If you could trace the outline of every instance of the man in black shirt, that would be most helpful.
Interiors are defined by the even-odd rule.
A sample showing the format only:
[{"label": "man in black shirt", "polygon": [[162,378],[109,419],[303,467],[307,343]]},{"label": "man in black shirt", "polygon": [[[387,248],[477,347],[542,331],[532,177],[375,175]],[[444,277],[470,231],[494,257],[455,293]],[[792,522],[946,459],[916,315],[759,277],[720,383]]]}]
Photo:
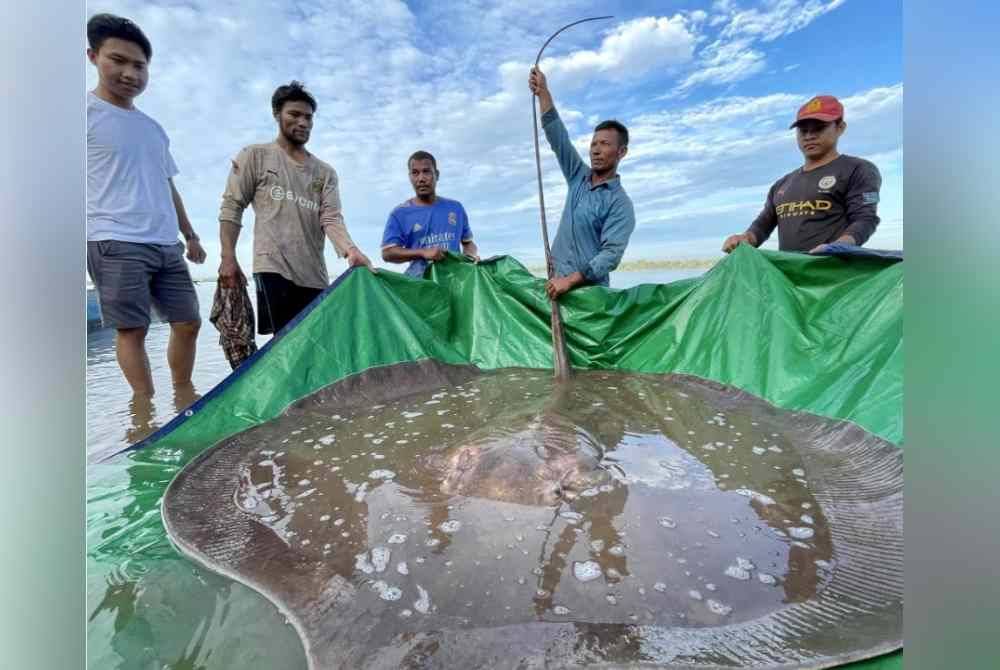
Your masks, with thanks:
[{"label": "man in black shirt", "polygon": [[780,250],[815,253],[823,251],[827,244],[836,243],[860,246],[867,241],[879,223],[877,212],[881,177],[877,167],[867,160],[838,153],[837,141],[846,129],[843,107],[833,96],[817,96],[801,107],[791,127],[796,129],[797,143],[805,158],[804,166],[780,178],[770,189],[764,208],[745,233],[732,235],[725,240],[722,250],[728,253],[743,241],[759,247],[777,226]]}]

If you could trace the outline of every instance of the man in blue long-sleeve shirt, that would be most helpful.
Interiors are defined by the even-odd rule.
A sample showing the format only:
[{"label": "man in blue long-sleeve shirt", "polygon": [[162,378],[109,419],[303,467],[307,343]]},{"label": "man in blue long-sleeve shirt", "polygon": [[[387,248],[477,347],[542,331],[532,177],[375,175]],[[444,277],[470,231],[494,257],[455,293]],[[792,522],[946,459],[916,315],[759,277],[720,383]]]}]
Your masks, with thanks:
[{"label": "man in blue long-sleeve shirt", "polygon": [[547,294],[553,299],[578,286],[586,284],[608,285],[610,272],[619,265],[635,224],[633,205],[621,184],[616,168],[627,152],[628,132],[624,125],[614,120],[601,122],[595,128],[590,147],[591,167],[587,167],[574,147],[553,103],[544,74],[538,68],[532,68],[529,78],[529,87],[539,99],[543,128],[568,184],[567,199],[551,250],[556,274],[546,285]]}]

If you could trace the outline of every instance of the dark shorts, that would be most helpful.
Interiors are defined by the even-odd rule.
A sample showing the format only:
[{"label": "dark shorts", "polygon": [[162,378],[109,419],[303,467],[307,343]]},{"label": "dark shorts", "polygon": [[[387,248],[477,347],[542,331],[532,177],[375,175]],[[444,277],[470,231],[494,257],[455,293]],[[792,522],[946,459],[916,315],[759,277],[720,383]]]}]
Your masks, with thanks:
[{"label": "dark shorts", "polygon": [[323,289],[303,287],[293,283],[278,273],[254,273],[257,301],[258,334],[277,333],[317,297],[322,293]]},{"label": "dark shorts", "polygon": [[97,289],[104,326],[120,329],[149,327],[152,307],[168,322],[185,322],[200,321],[199,304],[187,264],[184,259],[184,245],[180,243],[169,245],[137,243],[114,240],[87,241],[88,272]]}]

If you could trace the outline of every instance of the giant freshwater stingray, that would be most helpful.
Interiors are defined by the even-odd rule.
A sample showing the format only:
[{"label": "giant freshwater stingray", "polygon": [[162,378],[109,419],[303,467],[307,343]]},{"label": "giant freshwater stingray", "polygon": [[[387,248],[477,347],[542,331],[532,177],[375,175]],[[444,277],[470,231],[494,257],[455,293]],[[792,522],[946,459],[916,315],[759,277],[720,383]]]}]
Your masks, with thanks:
[{"label": "giant freshwater stingray", "polygon": [[367,370],[298,401],[277,419],[225,439],[184,467],[163,497],[163,520],[176,546],[195,561],[260,591],[288,617],[303,641],[310,668],[483,667],[509,668],[649,665],[666,668],[824,668],[898,649],[902,641],[902,459],[900,450],[851,424],[780,409],[738,390],[682,375],[580,374],[553,396],[552,380],[533,370],[481,374],[475,368],[424,361]]}]

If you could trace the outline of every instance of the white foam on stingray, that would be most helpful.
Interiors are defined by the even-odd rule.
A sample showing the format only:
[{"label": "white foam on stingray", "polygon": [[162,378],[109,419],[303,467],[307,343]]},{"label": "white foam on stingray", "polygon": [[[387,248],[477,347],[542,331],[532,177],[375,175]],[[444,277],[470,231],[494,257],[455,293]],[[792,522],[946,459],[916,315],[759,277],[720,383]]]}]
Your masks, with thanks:
[{"label": "white foam on stingray", "polygon": [[461,522],[457,520],[449,520],[441,523],[438,527],[442,532],[449,533],[454,533],[458,531],[461,526]]},{"label": "white foam on stingray", "polygon": [[750,579],[750,573],[746,570],[736,565],[731,565],[726,568],[725,574],[730,577],[742,581],[746,581]]},{"label": "white foam on stingray", "polygon": [[722,603],[713,599],[708,599],[706,602],[709,610],[715,614],[722,616],[728,615],[732,611],[732,607],[725,605]]},{"label": "white foam on stingray", "polygon": [[365,574],[371,574],[376,570],[369,560],[368,552],[363,553],[355,556],[355,569],[359,570]]},{"label": "white foam on stingray", "polygon": [[418,600],[413,605],[415,610],[422,614],[427,614],[430,610],[431,605],[429,595],[425,589],[419,585],[415,585],[418,591]]},{"label": "white foam on stingray", "polygon": [[733,492],[745,497],[747,497],[757,501],[764,505],[770,505],[775,504],[775,500],[767,495],[745,488],[741,488],[733,491]]},{"label": "white foam on stingray", "polygon": [[378,594],[381,599],[387,601],[398,601],[402,596],[402,591],[397,587],[390,585],[383,581],[380,580],[372,583],[372,587]]},{"label": "white foam on stingray", "polygon": [[588,561],[580,562],[578,561],[573,563],[573,573],[575,578],[581,582],[588,582],[599,578],[603,575],[600,565],[594,561]]},{"label": "white foam on stingray", "polygon": [[371,563],[374,567],[375,571],[379,573],[384,572],[388,565],[391,554],[391,550],[386,547],[381,546],[377,546],[371,549]]}]

